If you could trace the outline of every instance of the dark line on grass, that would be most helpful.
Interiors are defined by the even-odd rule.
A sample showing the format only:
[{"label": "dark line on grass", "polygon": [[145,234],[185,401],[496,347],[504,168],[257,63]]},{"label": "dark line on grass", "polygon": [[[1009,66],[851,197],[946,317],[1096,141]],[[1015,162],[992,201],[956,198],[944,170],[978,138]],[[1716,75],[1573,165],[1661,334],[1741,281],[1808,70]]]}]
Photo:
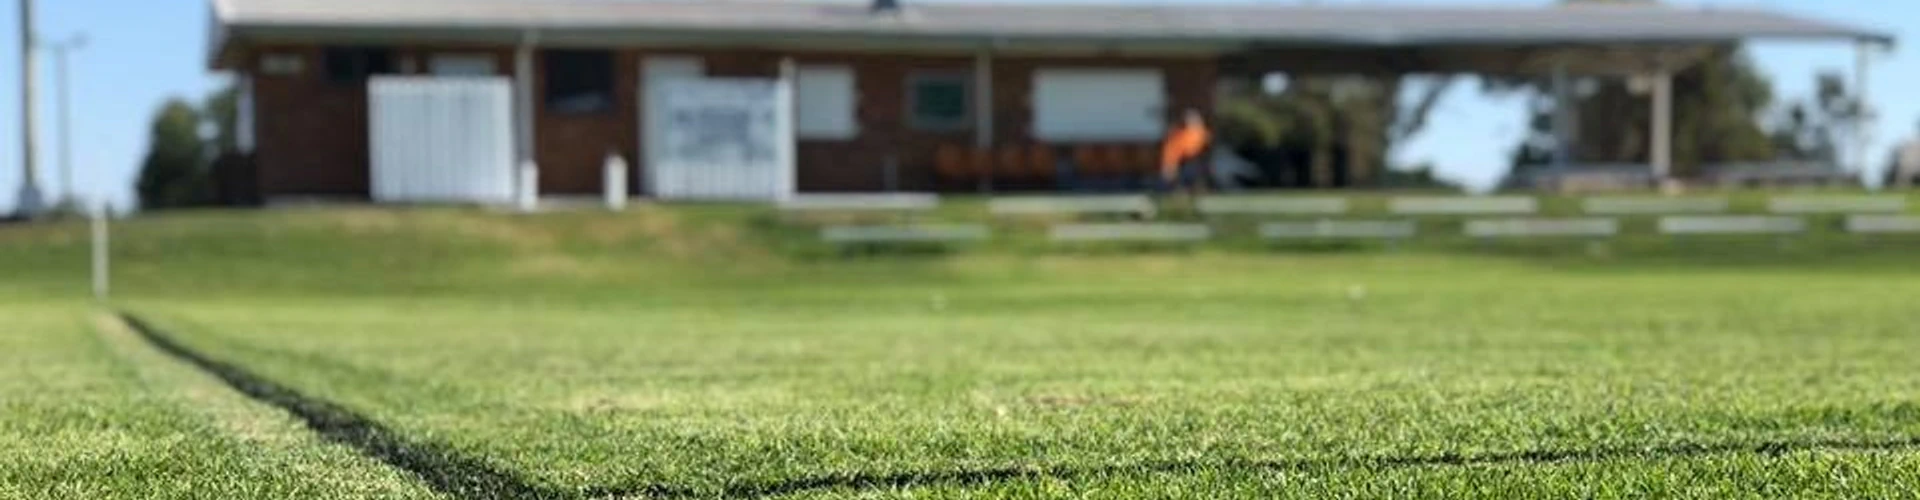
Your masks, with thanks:
[{"label": "dark line on grass", "polygon": [[144,339],[159,350],[213,375],[235,390],[253,399],[288,411],[304,422],[306,426],[328,441],[350,446],[365,455],[420,478],[434,490],[454,498],[484,500],[538,500],[577,498],[574,494],[542,487],[478,458],[463,456],[446,444],[409,439],[386,426],[334,403],[308,396],[254,374],[238,366],[210,358],[186,347],[134,315],[121,312],[121,319]]},{"label": "dark line on grass", "polygon": [[1375,456],[1258,460],[1239,459],[1154,461],[1108,465],[1015,466],[969,470],[928,471],[870,474],[831,474],[778,482],[729,486],[720,490],[702,492],[653,484],[588,489],[585,493],[592,498],[763,498],[833,490],[868,490],[942,486],[978,486],[1019,479],[1073,479],[1128,474],[1192,473],[1208,468],[1219,468],[1309,473],[1354,470],[1380,470],[1437,467],[1479,467],[1509,465],[1548,465],[1597,462],[1627,459],[1649,460],[1737,454],[1779,456],[1791,453],[1817,451],[1896,451],[1920,449],[1920,436],[1878,440],[1835,439],[1712,444],[1681,443],[1642,447],[1618,447],[1574,450],[1539,450],[1477,454],[1450,453],[1410,456]]}]

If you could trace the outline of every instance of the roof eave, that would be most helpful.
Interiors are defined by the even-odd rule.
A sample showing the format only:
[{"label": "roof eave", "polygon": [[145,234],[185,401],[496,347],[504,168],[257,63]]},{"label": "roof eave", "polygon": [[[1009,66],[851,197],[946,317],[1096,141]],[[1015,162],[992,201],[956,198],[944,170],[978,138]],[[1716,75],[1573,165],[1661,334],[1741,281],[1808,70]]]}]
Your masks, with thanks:
[{"label": "roof eave", "polygon": [[286,37],[313,38],[333,36],[403,40],[494,40],[517,42],[526,31],[538,31],[550,39],[556,34],[582,42],[600,39],[611,41],[665,37],[683,40],[713,39],[737,40],[744,35],[760,38],[850,37],[907,40],[983,41],[1049,41],[1107,43],[1196,42],[1238,44],[1295,44],[1329,46],[1392,47],[1464,45],[1541,45],[1609,43],[1630,44],[1678,44],[1729,43],[1755,39],[1776,40],[1844,40],[1892,47],[1896,41],[1893,35],[1875,32],[1839,30],[1827,32],[1798,31],[1639,37],[1522,36],[1408,37],[1355,35],[1342,37],[1268,36],[1241,34],[1151,34],[1065,33],[928,31],[902,30],[896,26],[848,27],[784,31],[760,29],[697,27],[659,28],[635,28],[615,26],[457,25],[360,24],[351,25],[272,23],[216,24],[214,62],[232,51],[230,46],[238,35],[269,38]]}]

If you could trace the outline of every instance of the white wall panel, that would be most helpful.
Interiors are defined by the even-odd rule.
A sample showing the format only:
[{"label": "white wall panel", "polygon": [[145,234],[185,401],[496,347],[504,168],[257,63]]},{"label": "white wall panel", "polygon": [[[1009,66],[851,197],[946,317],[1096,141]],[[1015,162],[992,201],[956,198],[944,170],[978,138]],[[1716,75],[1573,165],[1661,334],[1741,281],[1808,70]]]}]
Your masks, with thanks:
[{"label": "white wall panel", "polygon": [[856,81],[853,70],[847,66],[799,66],[796,71],[795,82],[795,132],[797,137],[804,139],[850,139],[858,135],[858,126],[856,121],[857,101]]},{"label": "white wall panel", "polygon": [[1036,71],[1032,106],[1034,135],[1041,140],[1062,141],[1152,141],[1161,139],[1166,129],[1166,89],[1162,71],[1150,69],[1043,69]]},{"label": "white wall panel", "polygon": [[513,196],[513,158],[511,86],[506,78],[379,77],[369,81],[369,104],[372,196],[376,202],[426,203],[509,203]]}]

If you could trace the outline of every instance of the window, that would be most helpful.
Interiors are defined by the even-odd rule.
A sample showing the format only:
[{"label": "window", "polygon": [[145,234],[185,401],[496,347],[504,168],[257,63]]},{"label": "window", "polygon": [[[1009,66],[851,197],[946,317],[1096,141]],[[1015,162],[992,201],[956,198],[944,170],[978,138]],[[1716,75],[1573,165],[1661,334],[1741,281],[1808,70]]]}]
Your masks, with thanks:
[{"label": "window", "polygon": [[468,77],[491,76],[497,74],[496,61],[492,56],[481,54],[438,54],[431,57],[428,62],[429,73],[436,76]]},{"label": "window", "polygon": [[614,93],[613,56],[609,51],[587,50],[551,50],[545,52],[545,101],[550,110],[557,113],[578,114],[611,111],[614,105]]},{"label": "window", "polygon": [[262,56],[260,63],[260,74],[268,76],[294,76],[305,72],[306,63],[305,58],[298,54],[275,53]]},{"label": "window", "polygon": [[392,55],[389,50],[380,48],[348,47],[329,47],[324,50],[324,59],[325,71],[328,81],[343,84],[363,84],[368,77],[381,74],[391,74],[395,72]]},{"label": "window", "polygon": [[963,73],[913,75],[909,80],[908,89],[909,122],[913,127],[925,129],[959,129],[968,127],[971,113],[970,77]]},{"label": "window", "polygon": [[854,74],[850,68],[845,66],[802,66],[797,69],[795,79],[795,132],[798,137],[813,139],[849,139],[859,134],[856,120],[857,94]]},{"label": "window", "polygon": [[1165,134],[1168,113],[1164,76],[1159,70],[1139,69],[1042,68],[1034,72],[1032,130],[1035,138],[1048,141],[1156,141]]}]

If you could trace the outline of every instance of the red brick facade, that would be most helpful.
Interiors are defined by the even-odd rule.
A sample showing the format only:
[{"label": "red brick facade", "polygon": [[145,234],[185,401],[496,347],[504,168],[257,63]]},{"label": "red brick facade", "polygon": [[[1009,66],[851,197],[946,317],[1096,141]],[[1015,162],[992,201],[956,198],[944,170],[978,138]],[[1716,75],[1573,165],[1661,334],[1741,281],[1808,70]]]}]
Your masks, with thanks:
[{"label": "red brick facade", "polygon": [[[592,194],[601,192],[601,163],[609,151],[617,152],[643,170],[640,105],[640,61],[648,55],[689,55],[701,57],[710,76],[776,76],[782,59],[792,58],[797,64],[837,64],[853,68],[858,99],[857,119],[860,133],[848,141],[801,140],[797,149],[798,184],[802,191],[852,191],[884,189],[888,161],[898,164],[897,189],[930,190],[954,187],[937,185],[933,171],[933,151],[942,144],[973,145],[978,138],[973,127],[941,131],[918,130],[908,124],[906,85],[910,76],[923,72],[973,73],[975,61],[971,55],[883,54],[801,52],[621,49],[614,51],[615,104],[609,111],[591,114],[560,114],[545,109],[544,100],[536,99],[536,144],[543,194]],[[261,194],[266,197],[315,196],[365,197],[370,193],[366,86],[327,81],[321,48],[313,46],[257,47],[255,54],[296,55],[303,59],[304,70],[296,75],[254,75],[252,80],[257,128],[256,161]],[[1204,57],[1033,57],[1002,55],[993,58],[992,121],[995,144],[1031,144],[1031,88],[1035,69],[1046,67],[1116,67],[1160,69],[1166,77],[1168,120],[1174,120],[1183,109],[1211,109],[1217,70],[1215,59]],[[477,53],[493,55],[503,75],[514,71],[511,47],[395,47],[393,54],[401,71],[422,67],[430,54]],[[536,96],[544,95],[543,59],[536,58]],[[241,70],[252,75],[257,58]],[[635,171],[633,178],[645,180],[645,174]]]}]

